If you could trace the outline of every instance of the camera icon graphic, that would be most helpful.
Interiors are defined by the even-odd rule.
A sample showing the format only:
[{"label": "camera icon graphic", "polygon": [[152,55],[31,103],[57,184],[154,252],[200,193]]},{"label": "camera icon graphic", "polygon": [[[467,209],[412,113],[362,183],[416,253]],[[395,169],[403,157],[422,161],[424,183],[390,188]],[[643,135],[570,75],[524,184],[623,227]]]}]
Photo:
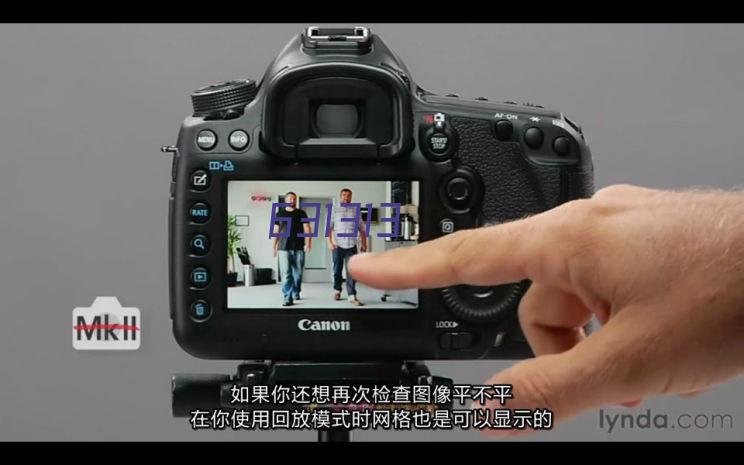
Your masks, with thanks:
[{"label": "camera icon graphic", "polygon": [[141,322],[140,309],[133,307],[123,307],[116,297],[97,297],[90,307],[79,307],[74,309],[72,315],[72,322],[73,330],[72,339],[73,347],[78,350],[137,350],[140,346],[141,334]]}]

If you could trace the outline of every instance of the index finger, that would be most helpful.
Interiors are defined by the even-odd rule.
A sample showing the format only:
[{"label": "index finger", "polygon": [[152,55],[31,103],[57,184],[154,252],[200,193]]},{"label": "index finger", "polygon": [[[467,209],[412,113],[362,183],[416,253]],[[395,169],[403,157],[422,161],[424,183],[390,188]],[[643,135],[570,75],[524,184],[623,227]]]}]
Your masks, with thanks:
[{"label": "index finger", "polygon": [[355,280],[380,289],[436,288],[459,284],[484,285],[497,285],[534,277],[542,266],[554,241],[546,237],[546,229],[550,229],[547,218],[537,216],[493,226],[461,231],[411,247],[401,248],[381,253],[354,255],[349,262],[349,270]]}]

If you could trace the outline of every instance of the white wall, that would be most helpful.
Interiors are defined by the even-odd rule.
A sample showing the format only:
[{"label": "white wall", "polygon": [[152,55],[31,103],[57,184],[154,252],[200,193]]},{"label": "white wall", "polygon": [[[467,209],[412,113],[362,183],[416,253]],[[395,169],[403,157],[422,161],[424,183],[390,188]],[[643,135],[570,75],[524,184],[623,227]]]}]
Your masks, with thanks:
[{"label": "white wall", "polygon": [[[279,195],[283,195],[290,191],[296,192],[301,202],[304,197],[320,197],[333,198],[334,204],[338,204],[340,190],[346,187],[353,191],[352,203],[373,203],[373,208],[379,208],[381,203],[390,201],[389,187],[390,183],[385,181],[357,181],[353,182],[333,181],[231,181],[228,186],[228,215],[249,215],[249,227],[239,227],[242,236],[241,245],[247,248],[252,263],[258,268],[272,268],[276,279],[277,260],[272,255],[272,240],[268,237],[272,203],[279,201]],[[378,222],[371,225],[370,234],[370,251],[383,251],[385,247],[384,238],[377,237],[378,232],[384,232],[389,223]],[[325,218],[320,218],[318,238],[312,240],[325,240]],[[250,199],[255,195],[263,195],[271,197],[270,201],[257,202]],[[390,215],[384,209],[380,209],[379,218]]]}]

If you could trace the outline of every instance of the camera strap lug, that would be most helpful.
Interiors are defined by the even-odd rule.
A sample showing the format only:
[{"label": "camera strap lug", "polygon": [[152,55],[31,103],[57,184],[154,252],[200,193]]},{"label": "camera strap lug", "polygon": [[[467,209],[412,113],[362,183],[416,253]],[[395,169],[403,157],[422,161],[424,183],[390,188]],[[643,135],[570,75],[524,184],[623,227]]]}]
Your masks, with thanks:
[{"label": "camera strap lug", "polygon": [[162,146],[161,148],[161,152],[164,153],[170,153],[174,154],[178,157],[179,151],[178,147],[171,145],[167,145],[169,146]]}]

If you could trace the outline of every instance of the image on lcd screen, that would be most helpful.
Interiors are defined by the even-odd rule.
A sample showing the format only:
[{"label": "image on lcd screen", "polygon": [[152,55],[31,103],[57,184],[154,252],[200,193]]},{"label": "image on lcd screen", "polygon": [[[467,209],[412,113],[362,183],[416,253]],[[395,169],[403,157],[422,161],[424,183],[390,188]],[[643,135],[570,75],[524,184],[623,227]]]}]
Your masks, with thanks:
[{"label": "image on lcd screen", "polygon": [[356,282],[348,277],[346,265],[352,255],[364,252],[379,252],[416,245],[419,235],[419,181],[298,181],[248,180],[228,182],[228,249],[234,252],[227,259],[228,278],[227,301],[229,310],[254,309],[348,309],[353,312],[368,309],[414,309],[418,307],[418,293],[417,289],[399,290],[374,289]]}]

